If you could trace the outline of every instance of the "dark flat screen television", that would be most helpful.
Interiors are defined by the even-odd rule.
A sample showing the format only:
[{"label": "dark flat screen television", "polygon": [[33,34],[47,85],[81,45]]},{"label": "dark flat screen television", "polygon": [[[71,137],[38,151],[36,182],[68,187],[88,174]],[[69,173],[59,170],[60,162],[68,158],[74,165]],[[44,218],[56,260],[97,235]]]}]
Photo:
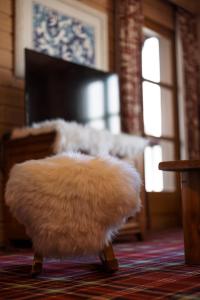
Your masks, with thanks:
[{"label": "dark flat screen television", "polygon": [[120,114],[119,93],[118,76],[113,73],[105,72],[82,65],[49,56],[29,49],[25,49],[25,91],[26,121],[27,125],[37,122],[54,119],[62,118],[68,121],[75,121],[82,124],[89,124],[93,127],[101,129],[106,128],[115,133],[120,132]]}]

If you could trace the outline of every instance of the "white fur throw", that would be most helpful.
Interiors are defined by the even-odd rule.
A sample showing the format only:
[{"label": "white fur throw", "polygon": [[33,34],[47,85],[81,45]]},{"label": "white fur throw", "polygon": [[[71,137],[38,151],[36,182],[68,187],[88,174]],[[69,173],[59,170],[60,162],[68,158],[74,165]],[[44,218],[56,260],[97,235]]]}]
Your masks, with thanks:
[{"label": "white fur throw", "polygon": [[27,127],[17,128],[13,130],[11,138],[13,139],[25,137],[29,135],[35,135],[43,133],[47,133],[52,131],[56,131],[56,138],[55,142],[53,146],[53,152],[56,154],[60,153],[64,151],[77,151],[82,150],[92,155],[112,155],[116,156],[125,157],[132,159],[139,153],[143,151],[145,146],[148,144],[148,140],[141,137],[136,136],[127,134],[112,134],[107,130],[99,130],[92,128],[87,125],[82,125],[75,122],[67,122],[61,119],[47,121],[39,123],[35,123],[32,127]]},{"label": "white fur throw", "polygon": [[93,157],[75,153],[65,153],[43,159],[27,161],[23,163],[17,164],[12,168],[9,179],[7,183],[5,196],[6,202],[14,216],[23,224],[25,225],[27,233],[32,239],[35,250],[45,256],[65,257],[71,255],[79,255],[89,253],[97,253],[109,242],[128,216],[134,215],[140,209],[140,199],[139,195],[141,182],[138,172],[128,163],[118,159],[110,157]]}]

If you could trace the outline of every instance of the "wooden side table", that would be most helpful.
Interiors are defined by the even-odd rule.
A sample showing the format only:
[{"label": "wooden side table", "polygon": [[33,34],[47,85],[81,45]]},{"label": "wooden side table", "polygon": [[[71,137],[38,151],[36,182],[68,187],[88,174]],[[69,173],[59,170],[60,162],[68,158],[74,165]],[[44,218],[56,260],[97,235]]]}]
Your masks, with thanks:
[{"label": "wooden side table", "polygon": [[183,225],[184,237],[185,259],[186,264],[193,265],[191,264],[200,265],[200,160],[183,160],[181,161],[173,161],[161,162],[159,165],[159,169],[165,171],[173,171],[180,172],[181,185],[182,205],[182,211]]}]

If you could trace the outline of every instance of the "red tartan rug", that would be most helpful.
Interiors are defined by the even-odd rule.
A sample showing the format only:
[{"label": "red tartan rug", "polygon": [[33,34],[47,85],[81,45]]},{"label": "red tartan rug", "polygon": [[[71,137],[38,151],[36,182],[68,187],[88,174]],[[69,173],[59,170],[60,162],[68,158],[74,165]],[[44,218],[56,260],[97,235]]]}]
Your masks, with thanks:
[{"label": "red tartan rug", "polygon": [[101,270],[98,258],[92,257],[77,259],[69,259],[61,262],[53,259],[45,261],[43,274],[36,279],[31,278],[29,275],[32,259],[32,252],[28,250],[17,250],[7,253],[1,252],[0,259],[0,299],[12,300],[17,299],[23,300],[36,299],[44,299],[48,300],[59,299],[90,299],[99,300],[114,299],[119,300],[126,299],[137,300],[156,299],[200,299],[200,266],[186,266],[184,263],[182,232],[177,230],[172,232],[166,232],[155,235],[144,242],[133,242],[117,244],[114,245],[115,251],[120,264],[120,269],[115,275],[106,275]]}]

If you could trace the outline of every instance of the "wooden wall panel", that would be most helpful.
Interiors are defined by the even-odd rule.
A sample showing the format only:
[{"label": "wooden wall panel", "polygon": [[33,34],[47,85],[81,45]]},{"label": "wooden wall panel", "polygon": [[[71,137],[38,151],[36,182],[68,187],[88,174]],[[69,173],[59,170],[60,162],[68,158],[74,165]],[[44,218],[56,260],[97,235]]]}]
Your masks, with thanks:
[{"label": "wooden wall panel", "polygon": [[0,96],[1,94],[0,101],[0,105],[8,105],[11,107],[17,107],[23,109],[24,109],[24,92],[21,90],[14,88],[9,88],[0,86]]},{"label": "wooden wall panel", "polygon": [[11,33],[6,32],[4,31],[0,31],[0,37],[1,45],[1,49],[4,49],[10,51],[12,50],[12,37]]},{"label": "wooden wall panel", "polygon": [[0,49],[0,68],[12,69],[12,59],[13,59],[11,51],[8,51],[4,49]]},{"label": "wooden wall panel", "polygon": [[[5,31],[11,33],[12,31],[12,21],[13,21],[11,16],[2,12],[1,10],[0,12],[0,30]],[[6,1],[8,0],[4,0]]]},{"label": "wooden wall panel", "polygon": [[147,197],[149,212],[150,222],[150,226],[151,230],[156,230],[160,229],[173,227],[178,226],[181,224],[181,208],[180,210],[181,202],[180,195],[178,194],[172,193],[168,192],[170,193],[163,193],[165,194],[163,198],[162,197],[160,193],[148,193]]},{"label": "wooden wall panel", "polygon": [[[1,136],[6,133],[9,133],[12,128],[15,128],[16,125],[14,124],[15,125],[10,124],[6,124],[2,123],[0,126],[0,134]],[[1,211],[0,213],[0,219],[1,217]]]},{"label": "wooden wall panel", "polygon": [[13,70],[0,68],[0,86],[5,87],[13,88],[17,88],[21,90],[25,89],[24,88],[24,80],[17,78],[14,76],[13,75]]},{"label": "wooden wall panel", "polygon": [[100,0],[102,1],[96,0],[79,0],[79,2],[83,3],[89,6],[101,11],[106,12],[107,12],[113,9],[112,1],[108,0]]},{"label": "wooden wall panel", "polygon": [[24,123],[24,110],[22,109],[14,108],[16,107],[1,105],[0,103],[0,124],[4,124],[10,125],[8,124],[19,126]]},{"label": "wooden wall panel", "polygon": [[1,0],[0,3],[0,12],[4,13],[10,16],[12,15],[12,7],[11,9],[12,5],[12,0]]},{"label": "wooden wall panel", "polygon": [[174,28],[174,13],[172,5],[168,4],[170,3],[165,3],[164,1],[160,0],[144,0],[143,3],[143,10],[145,18],[147,18],[153,20],[169,29],[173,30]]}]

